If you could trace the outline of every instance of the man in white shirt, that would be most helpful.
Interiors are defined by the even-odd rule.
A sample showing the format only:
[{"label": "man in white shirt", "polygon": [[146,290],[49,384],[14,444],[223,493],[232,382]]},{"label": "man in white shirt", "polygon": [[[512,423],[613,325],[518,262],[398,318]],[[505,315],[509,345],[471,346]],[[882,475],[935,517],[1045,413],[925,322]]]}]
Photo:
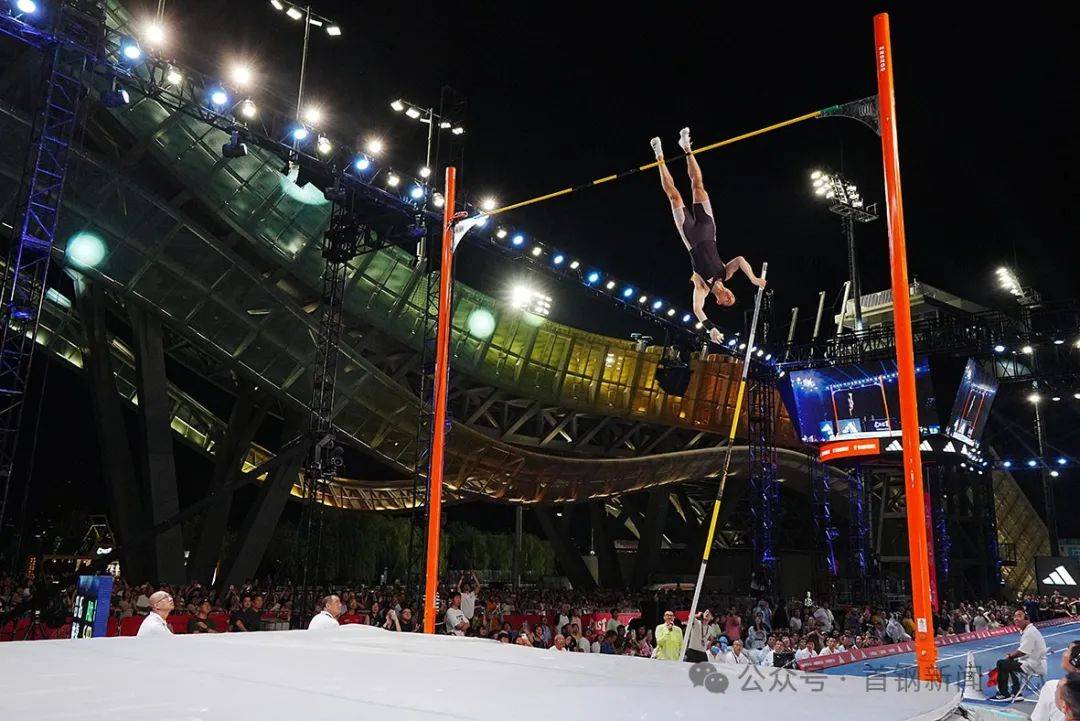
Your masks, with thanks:
[{"label": "man in white shirt", "polygon": [[322,610],[313,617],[309,623],[308,630],[316,630],[335,629],[339,628],[338,618],[342,610],[342,603],[340,599],[337,595],[332,594],[323,598],[321,604]]},{"label": "man in white shirt", "polygon": [[756,656],[757,660],[756,662],[758,666],[767,667],[773,667],[775,660],[775,651],[777,643],[775,637],[769,636],[767,640],[764,648],[757,652]]},{"label": "man in white shirt", "polygon": [[173,634],[166,621],[169,614],[174,608],[174,602],[172,596],[167,591],[157,591],[148,598],[148,603],[150,611],[141,624],[136,635],[137,637],[168,636]]},{"label": "man in white shirt", "polygon": [[985,630],[988,626],[988,621],[986,615],[985,609],[981,607],[977,609],[978,613],[972,618],[972,627],[974,631],[978,631]]},{"label": "man in white shirt", "polygon": [[447,610],[445,616],[445,624],[446,632],[451,635],[464,636],[469,626],[469,623],[461,609],[461,592],[454,592],[451,597],[450,607]]},{"label": "man in white shirt", "polygon": [[794,658],[796,662],[818,655],[817,654],[812,640],[807,640],[803,648],[798,649],[795,653]]},{"label": "man in white shirt", "polygon": [[1016,676],[1017,672],[1046,676],[1047,670],[1046,657],[1048,648],[1040,631],[1031,623],[1026,611],[1018,610],[1013,615],[1014,624],[1021,629],[1021,638],[1019,648],[997,662],[998,693],[992,699],[1000,701],[1011,700],[1021,692],[1020,681]]},{"label": "man in white shirt", "polygon": [[834,615],[828,607],[828,603],[824,602],[814,612],[813,616],[823,634],[827,634],[831,633],[834,625]]},{"label": "man in white shirt", "polygon": [[[1055,679],[1046,682],[1040,691],[1036,706],[1031,715],[1031,721],[1065,721],[1065,715],[1058,707],[1056,701],[1057,688],[1059,681]],[[1062,655],[1061,666],[1065,674],[1080,672],[1080,641],[1073,641]]]},{"label": "man in white shirt", "polygon": [[591,644],[587,638],[582,635],[580,627],[578,623],[571,623],[571,636],[579,651],[586,653],[591,653]]},{"label": "man in white shirt", "polygon": [[735,640],[732,645],[731,650],[726,653],[722,662],[730,664],[750,665],[754,663],[744,649],[743,644],[741,640]]},{"label": "man in white shirt", "polygon": [[685,633],[688,634],[687,647],[684,660],[693,663],[707,661],[707,656],[705,650],[708,639],[706,630],[711,624],[713,617],[710,609],[706,609],[698,614],[688,623]]}]

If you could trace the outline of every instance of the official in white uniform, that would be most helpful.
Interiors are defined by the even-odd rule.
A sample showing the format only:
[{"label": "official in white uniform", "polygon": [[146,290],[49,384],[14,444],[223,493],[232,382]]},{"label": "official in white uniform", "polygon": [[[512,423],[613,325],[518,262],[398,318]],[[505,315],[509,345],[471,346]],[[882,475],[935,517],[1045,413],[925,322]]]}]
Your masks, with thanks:
[{"label": "official in white uniform", "polygon": [[174,608],[174,602],[172,596],[167,591],[158,591],[149,596],[150,611],[141,624],[136,635],[138,637],[165,636],[171,636],[172,632],[166,620],[169,614]]},{"label": "official in white uniform", "polygon": [[1046,661],[1047,647],[1041,632],[1032,624],[1026,612],[1018,609],[1013,616],[1014,624],[1021,629],[1021,638],[1019,648],[997,662],[998,694],[992,699],[1000,701],[1011,699],[1020,692],[1020,679],[1016,677],[1017,672],[1045,676],[1047,672],[1047,665]]},{"label": "official in white uniform", "polygon": [[337,595],[331,594],[323,598],[321,604],[322,610],[313,617],[309,623],[308,630],[312,630],[335,629],[339,628],[338,618],[342,610],[342,603],[340,599]]},{"label": "official in white uniform", "polygon": [[[1056,696],[1059,681],[1055,679],[1046,682],[1040,691],[1036,706],[1031,715],[1031,721],[1065,721],[1065,714],[1058,708]],[[1065,674],[1080,672],[1080,642],[1074,640],[1062,655],[1061,666]]]}]

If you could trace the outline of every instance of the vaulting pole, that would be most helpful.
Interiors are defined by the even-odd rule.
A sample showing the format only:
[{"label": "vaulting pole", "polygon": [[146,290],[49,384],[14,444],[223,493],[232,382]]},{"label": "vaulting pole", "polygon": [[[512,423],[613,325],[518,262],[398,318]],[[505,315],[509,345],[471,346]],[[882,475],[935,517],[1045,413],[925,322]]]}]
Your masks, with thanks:
[{"label": "vaulting pole", "polygon": [[[684,636],[681,657],[685,657],[693,621],[696,613],[702,587],[713,543],[732,455],[733,448],[739,422],[756,333],[764,289],[759,287],[756,294],[751,326],[746,344],[746,349],[729,435],[725,458],[715,497],[713,509],[698,576],[693,595],[687,627],[687,631]],[[767,274],[767,263],[763,263],[760,277],[764,280]]]},{"label": "vaulting pole", "polygon": [[890,259],[903,450],[907,524],[912,582],[913,605],[916,625],[915,646],[919,678],[926,681],[940,680],[931,607],[926,516],[920,444],[906,249],[898,152],[894,86],[889,19],[886,13],[875,15],[874,21],[879,110],[890,246]]},{"label": "vaulting pole", "polygon": [[452,301],[453,225],[454,220],[456,171],[454,167],[446,167],[445,198],[442,238],[436,357],[433,401],[434,411],[429,475],[427,542],[423,628],[425,633],[434,633],[436,616],[435,599],[437,591],[441,522],[441,500],[446,434],[447,392],[449,369],[449,349]]}]

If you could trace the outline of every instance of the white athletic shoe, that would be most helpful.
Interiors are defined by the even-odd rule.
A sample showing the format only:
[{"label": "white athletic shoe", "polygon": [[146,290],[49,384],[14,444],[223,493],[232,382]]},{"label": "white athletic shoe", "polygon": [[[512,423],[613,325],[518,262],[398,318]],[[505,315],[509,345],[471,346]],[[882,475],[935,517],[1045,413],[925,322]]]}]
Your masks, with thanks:
[{"label": "white athletic shoe", "polygon": [[678,143],[679,147],[687,154],[691,152],[690,130],[687,126],[680,131]]},{"label": "white athletic shoe", "polygon": [[655,137],[650,140],[650,144],[657,160],[661,159],[663,155],[662,144],[660,137]]}]

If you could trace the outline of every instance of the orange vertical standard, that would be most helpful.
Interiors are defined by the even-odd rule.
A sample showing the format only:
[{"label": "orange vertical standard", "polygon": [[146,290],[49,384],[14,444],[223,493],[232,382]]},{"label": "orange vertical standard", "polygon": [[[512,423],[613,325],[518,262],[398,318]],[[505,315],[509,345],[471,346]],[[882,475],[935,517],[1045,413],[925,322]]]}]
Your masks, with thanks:
[{"label": "orange vertical standard", "polygon": [[927,681],[940,679],[940,672],[936,665],[936,651],[931,607],[924,491],[922,473],[910,304],[898,152],[891,44],[888,14],[875,15],[874,20],[880,130],[881,134],[890,247],[891,283],[893,297],[895,337],[897,356],[909,551],[911,564],[913,605],[916,624],[915,647],[919,678]]},{"label": "orange vertical standard", "polygon": [[425,633],[434,633],[436,616],[435,601],[439,568],[439,557],[441,522],[441,496],[443,476],[449,366],[449,350],[453,269],[453,232],[456,172],[454,167],[446,167],[444,218],[442,237],[437,339],[434,386],[433,390],[434,412],[430,454],[428,506],[427,542],[423,628]]}]

